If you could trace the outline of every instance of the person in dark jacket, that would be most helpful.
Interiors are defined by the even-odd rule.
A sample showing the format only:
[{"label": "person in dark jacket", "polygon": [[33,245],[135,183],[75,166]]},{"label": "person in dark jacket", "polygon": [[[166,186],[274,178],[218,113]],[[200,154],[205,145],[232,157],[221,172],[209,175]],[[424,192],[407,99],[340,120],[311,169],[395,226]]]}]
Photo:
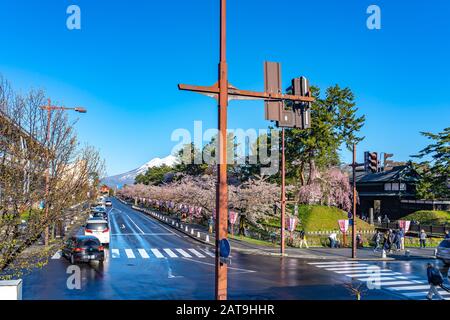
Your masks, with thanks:
[{"label": "person in dark jacket", "polygon": [[440,287],[443,283],[443,277],[440,271],[430,263],[428,263],[427,266],[427,273],[428,283],[430,284],[430,288],[427,297],[428,300],[432,300],[434,295],[436,295],[440,300],[444,300],[443,299],[438,290],[437,287]]},{"label": "person in dark jacket", "polygon": [[445,233],[445,238],[443,239],[448,240],[450,239],[450,234],[448,230],[446,230]]}]

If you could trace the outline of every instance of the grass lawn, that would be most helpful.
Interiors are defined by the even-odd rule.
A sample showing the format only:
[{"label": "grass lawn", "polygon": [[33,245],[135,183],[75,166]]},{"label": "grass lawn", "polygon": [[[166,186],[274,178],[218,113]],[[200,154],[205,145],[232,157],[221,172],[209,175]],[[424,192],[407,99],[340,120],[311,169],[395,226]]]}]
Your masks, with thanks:
[{"label": "grass lawn", "polygon": [[[300,222],[295,229],[299,231],[303,228],[306,232],[313,231],[322,231],[339,230],[338,220],[343,219],[348,219],[347,213],[337,208],[317,205],[299,205],[298,215]],[[358,218],[356,220],[357,228],[361,230],[373,230],[374,227]],[[278,218],[274,218],[265,223],[271,226],[279,227],[280,223]],[[291,205],[287,207],[287,211],[292,214],[294,210],[293,206]]]},{"label": "grass lawn", "polygon": [[441,225],[446,223],[450,223],[450,212],[446,211],[430,210],[422,210],[413,213],[402,218],[402,220],[413,220],[418,221],[422,224],[429,225]]},{"label": "grass lawn", "polygon": [[257,245],[272,247],[274,247],[277,245],[271,242],[260,240],[242,236],[243,235],[233,235],[229,234],[229,238],[246,242]]}]

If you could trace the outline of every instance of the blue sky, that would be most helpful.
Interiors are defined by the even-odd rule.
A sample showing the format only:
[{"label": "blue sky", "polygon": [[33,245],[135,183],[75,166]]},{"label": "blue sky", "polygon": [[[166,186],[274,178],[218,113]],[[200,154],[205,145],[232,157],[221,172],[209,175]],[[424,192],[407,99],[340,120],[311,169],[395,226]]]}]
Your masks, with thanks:
[{"label": "blue sky", "polygon": [[[96,146],[106,160],[108,174],[116,174],[132,169],[155,157],[168,155],[176,143],[170,140],[172,130],[179,128],[193,129],[194,120],[202,120],[204,128],[216,128],[216,105],[214,100],[193,93],[177,91],[177,83],[211,85],[216,81],[218,56],[218,0],[164,1],[132,0],[58,0],[0,0],[0,73],[10,80],[16,89],[24,91],[32,87],[46,89],[52,99],[68,105],[82,105],[89,109],[88,114],[81,116],[77,126],[81,140]],[[366,138],[359,146],[358,160],[362,162],[364,150],[395,153],[394,160],[404,160],[426,145],[426,140],[420,136],[419,131],[440,131],[450,123],[450,2],[446,0],[421,1],[417,0],[318,0],[314,1],[292,0],[228,0],[228,55],[230,82],[237,87],[254,90],[263,90],[263,60],[281,62],[284,87],[292,77],[304,75],[323,89],[336,83],[353,88],[361,114],[366,114],[367,121],[362,133]],[[232,102],[229,109],[229,128],[266,128],[262,102]],[[82,29],[71,31],[66,28],[66,9],[71,3],[81,7]],[[371,3],[381,7],[382,30],[369,30],[366,26],[366,9]],[[342,156],[345,161],[350,161],[350,153],[344,150]]]}]

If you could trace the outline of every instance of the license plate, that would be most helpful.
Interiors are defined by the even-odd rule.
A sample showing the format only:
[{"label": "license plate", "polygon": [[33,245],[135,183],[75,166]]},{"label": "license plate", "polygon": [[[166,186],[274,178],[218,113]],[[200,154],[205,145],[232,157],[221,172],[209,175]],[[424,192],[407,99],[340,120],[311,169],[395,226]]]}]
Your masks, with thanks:
[{"label": "license plate", "polygon": [[94,259],[97,257],[94,255],[89,255],[89,259]]}]

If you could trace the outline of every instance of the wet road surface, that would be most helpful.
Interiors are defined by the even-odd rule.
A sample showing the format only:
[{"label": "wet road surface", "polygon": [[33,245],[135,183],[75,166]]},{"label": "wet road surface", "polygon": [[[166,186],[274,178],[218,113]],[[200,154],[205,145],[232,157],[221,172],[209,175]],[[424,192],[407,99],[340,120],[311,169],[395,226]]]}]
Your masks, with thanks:
[{"label": "wet road surface", "polygon": [[[67,269],[72,265],[65,259],[56,254],[43,269],[36,270],[23,279],[23,299],[164,299],[214,299],[214,252],[212,246],[204,245],[169,227],[113,199],[113,207],[109,209],[111,236],[111,241],[103,266],[97,263],[79,264],[81,279],[81,289],[69,289],[73,270]],[[426,285],[425,276],[426,260],[390,262],[357,262],[324,260],[318,261],[243,254],[232,252],[232,264],[229,268],[229,299],[355,299],[349,287],[357,287],[363,282],[363,299],[423,299]],[[368,277],[371,283],[371,290],[367,289]],[[373,280],[379,273],[379,282]]]}]

